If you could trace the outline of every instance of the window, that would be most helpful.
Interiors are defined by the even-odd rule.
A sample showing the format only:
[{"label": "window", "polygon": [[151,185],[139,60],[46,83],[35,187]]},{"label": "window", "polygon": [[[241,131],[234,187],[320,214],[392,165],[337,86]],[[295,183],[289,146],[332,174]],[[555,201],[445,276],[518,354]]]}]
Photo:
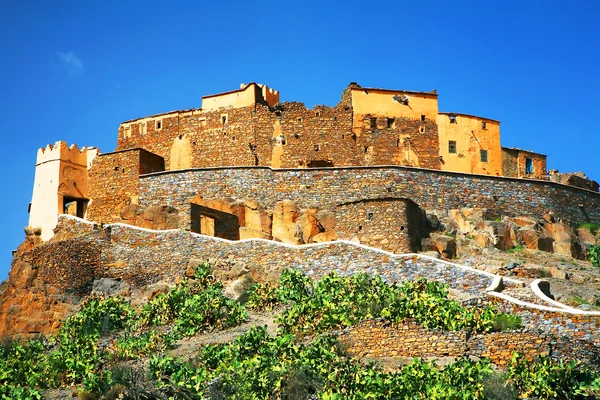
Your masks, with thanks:
[{"label": "window", "polygon": [[487,150],[480,149],[480,158],[481,162],[488,162],[488,154]]},{"label": "window", "polygon": [[457,123],[456,119],[456,115],[449,115],[450,123]]},{"label": "window", "polygon": [[221,122],[224,126],[227,122],[227,118],[228,119],[226,114],[224,115],[222,115],[221,118]]},{"label": "window", "polygon": [[320,150],[320,146],[321,145],[317,144],[315,145],[314,146],[314,151],[317,152]]},{"label": "window", "polygon": [[375,118],[370,118],[370,128],[372,129],[376,129],[377,127],[377,119]]},{"label": "window", "polygon": [[145,134],[147,133],[147,128],[146,123],[141,123],[140,126],[140,134],[144,135]]},{"label": "window", "polygon": [[200,127],[205,127],[206,125],[206,118],[200,118],[199,123]]},{"label": "window", "polygon": [[387,118],[387,128],[394,128],[395,126],[395,119],[393,118]]},{"label": "window", "polygon": [[451,154],[456,154],[457,152],[456,141],[449,141],[448,144],[448,152]]},{"label": "window", "polygon": [[320,112],[315,112],[315,116],[318,117],[320,116]]},{"label": "window", "polygon": [[420,126],[419,130],[421,134],[422,133],[425,133],[425,126]]},{"label": "window", "polygon": [[158,130],[162,129],[162,120],[159,120],[155,121],[155,129]]},{"label": "window", "polygon": [[401,140],[399,139],[397,139],[396,142],[396,147],[400,147]]},{"label": "window", "polygon": [[485,129],[483,130],[487,129],[487,123],[484,121],[482,121],[482,129]]},{"label": "window", "polygon": [[297,122],[300,123],[302,123],[302,118],[297,118]]},{"label": "window", "polygon": [[425,115],[421,115],[421,121],[424,122],[425,120]]},{"label": "window", "polygon": [[525,173],[528,174],[533,174],[533,160],[530,158],[526,158],[525,167]]}]

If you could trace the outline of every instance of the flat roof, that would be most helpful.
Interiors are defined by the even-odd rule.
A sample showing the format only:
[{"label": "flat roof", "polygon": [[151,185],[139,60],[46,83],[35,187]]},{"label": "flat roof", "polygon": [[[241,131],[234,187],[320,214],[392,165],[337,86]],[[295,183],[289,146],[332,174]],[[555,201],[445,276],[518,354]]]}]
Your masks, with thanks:
[{"label": "flat roof", "polygon": [[403,93],[421,95],[427,95],[435,97],[439,95],[435,92],[426,92],[418,91],[402,90],[398,90],[378,88],[367,87],[355,86],[350,86],[351,90],[368,91],[376,91],[392,93]]},{"label": "flat roof", "polygon": [[545,154],[535,152],[530,150],[522,149],[518,148],[508,147],[501,146],[501,149],[504,150],[518,151],[530,153],[547,157],[547,155]]},{"label": "flat roof", "polygon": [[245,90],[251,86],[255,86],[259,88],[261,88],[254,82],[249,82],[245,87],[238,89],[230,91],[214,94],[203,96],[202,95],[202,99],[215,97],[234,93],[241,92]]},{"label": "flat roof", "polygon": [[470,114],[461,113],[451,112],[438,112],[438,114],[445,115],[463,116],[465,117],[483,119],[488,121],[497,122],[499,125],[501,121],[493,119],[485,117],[478,116]]},{"label": "flat roof", "polygon": [[121,122],[120,125],[134,122],[140,120],[145,119],[154,118],[162,116],[178,114],[198,111],[202,111],[202,108],[190,108],[192,109],[178,110],[172,110],[172,111],[155,114],[148,116],[140,117]]}]

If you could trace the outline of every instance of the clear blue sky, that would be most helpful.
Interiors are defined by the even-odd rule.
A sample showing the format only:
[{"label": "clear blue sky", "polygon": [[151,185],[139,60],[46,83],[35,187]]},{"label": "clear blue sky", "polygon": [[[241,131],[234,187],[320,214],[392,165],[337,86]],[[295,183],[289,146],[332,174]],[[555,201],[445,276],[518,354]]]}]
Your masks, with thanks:
[{"label": "clear blue sky", "polygon": [[600,181],[599,74],[600,46],[599,1],[425,1],[346,1],[337,3],[326,1],[213,1],[166,2],[144,1],[4,1],[0,2],[0,107],[3,127],[5,182],[3,227],[0,236],[0,281],[8,275],[12,251],[24,238],[23,228],[28,222],[27,205],[31,199],[36,149],[59,140],[82,146],[96,146],[106,153],[115,149],[119,122],[170,110],[200,107],[202,95],[235,89],[241,82],[258,81],[280,90],[282,101],[301,101],[310,106],[317,104],[335,105],[348,82],[355,81],[364,86],[426,91],[438,89],[440,110],[468,113],[501,120],[502,145],[528,149],[548,155],[548,168],[563,172],[581,171]]}]

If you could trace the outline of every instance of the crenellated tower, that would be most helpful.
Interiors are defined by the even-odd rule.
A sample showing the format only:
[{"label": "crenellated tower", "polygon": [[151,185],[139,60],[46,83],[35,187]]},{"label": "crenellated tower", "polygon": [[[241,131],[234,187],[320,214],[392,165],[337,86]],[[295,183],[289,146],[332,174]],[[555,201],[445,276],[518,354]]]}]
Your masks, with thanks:
[{"label": "crenellated tower", "polygon": [[37,155],[33,194],[30,206],[29,225],[34,228],[41,228],[41,236],[44,241],[50,239],[54,234],[53,230],[56,225],[58,214],[70,214],[85,217],[88,200],[88,172],[93,160],[98,154],[99,150],[94,147],[85,147],[80,149],[75,145],[68,146],[65,142],[59,141],[53,145],[49,144],[44,148],[39,149]]}]

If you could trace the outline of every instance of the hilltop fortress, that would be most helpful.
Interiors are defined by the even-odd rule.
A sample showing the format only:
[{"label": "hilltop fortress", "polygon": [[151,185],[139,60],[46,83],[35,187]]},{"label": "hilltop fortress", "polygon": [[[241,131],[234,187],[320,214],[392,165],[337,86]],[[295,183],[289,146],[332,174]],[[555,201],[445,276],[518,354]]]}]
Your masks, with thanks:
[{"label": "hilltop fortress", "polygon": [[[61,142],[39,149],[27,237],[14,254],[10,276],[0,297],[0,334],[32,335],[52,333],[91,294],[123,295],[133,302],[146,301],[187,275],[192,260],[210,260],[215,276],[228,285],[247,278],[256,282],[277,282],[283,268],[298,268],[315,278],[334,272],[347,275],[359,271],[380,275],[391,282],[421,278],[441,281],[476,300],[496,304],[504,311],[518,313],[524,320],[523,330],[476,339],[455,335],[442,340],[438,331],[409,330],[419,338],[402,344],[407,331],[389,327],[357,334],[379,343],[399,343],[398,355],[415,356],[411,349],[419,349],[421,355],[463,354],[467,349],[483,351],[501,367],[511,358],[506,346],[535,354],[576,357],[597,366],[600,359],[600,313],[571,308],[548,297],[548,282],[531,281],[531,290],[524,289],[525,282],[447,261],[464,238],[479,248],[506,250],[518,246],[581,258],[584,242],[598,243],[596,235],[577,237],[571,229],[583,222],[600,222],[600,195],[583,176],[546,178],[545,156],[531,152],[500,147],[499,121],[457,113],[439,113],[436,93],[364,88],[353,82],[343,91],[341,100],[335,107],[315,106],[312,110],[297,102],[280,102],[278,91],[253,83],[231,92],[203,97],[201,109],[175,111],[123,122],[119,127],[117,150],[107,154],[93,147],[78,148]],[[436,250],[446,261],[409,252]],[[363,345],[353,342],[352,348],[361,354]],[[368,344],[369,351],[390,351]],[[461,234],[456,239],[443,226]],[[421,350],[446,339],[432,350]]]},{"label": "hilltop fortress", "polygon": [[366,88],[353,82],[343,90],[340,102],[335,107],[315,106],[312,110],[297,102],[280,102],[280,92],[252,82],[236,90],[202,97],[202,108],[170,112],[126,121],[119,125],[116,151],[102,154],[94,147],[79,149],[61,142],[39,149],[29,224],[44,242],[53,236],[59,214],[70,214],[98,223],[122,222],[148,228],[176,228],[229,239],[262,238],[296,244],[345,239],[396,252],[420,250],[424,210],[443,213],[462,207],[484,207],[489,217],[527,215],[537,218],[549,211],[571,224],[600,219],[599,197],[592,192],[547,181],[545,155],[500,146],[500,121],[461,113],[438,111],[438,93]]}]

